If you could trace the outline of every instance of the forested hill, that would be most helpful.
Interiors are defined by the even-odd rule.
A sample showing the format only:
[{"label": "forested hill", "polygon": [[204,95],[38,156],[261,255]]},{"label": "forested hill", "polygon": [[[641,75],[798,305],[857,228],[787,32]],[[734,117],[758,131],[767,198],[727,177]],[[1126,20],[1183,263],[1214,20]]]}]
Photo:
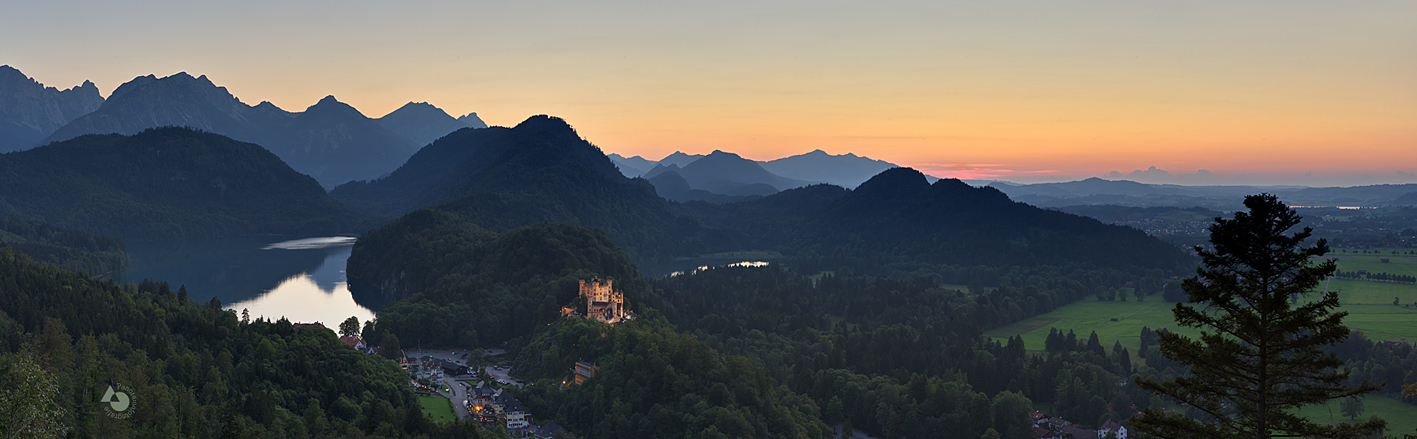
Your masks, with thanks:
[{"label": "forested hill", "polygon": [[391,175],[379,180],[346,184],[333,190],[331,196],[371,213],[399,214],[425,206],[453,214],[470,223],[497,233],[528,224],[555,222],[601,228],[643,266],[674,256],[718,248],[732,249],[726,234],[703,228],[699,222],[679,212],[672,204],[656,195],[652,186],[643,180],[625,178],[599,149],[582,138],[560,118],[535,115],[513,128],[464,129],[449,135],[427,146]]},{"label": "forested hill", "polygon": [[150,129],[134,135],[88,135],[24,151],[0,155],[0,216],[11,216],[128,239],[163,239],[264,233],[305,234],[361,231],[368,224],[364,216],[330,198],[312,178],[298,173],[264,148],[211,133],[171,127]]},{"label": "forested hill", "polygon": [[[338,340],[332,330],[294,327],[289,321],[243,321],[216,302],[201,304],[191,301],[185,288],[174,291],[165,283],[119,284],[101,281],[35,261],[0,244],[0,389],[18,392],[25,397],[6,400],[6,412],[16,424],[0,422],[0,430],[28,438],[44,428],[77,437],[219,437],[334,438],[481,437],[474,427],[457,424],[437,425],[424,416],[404,374],[394,362],[356,351]],[[133,414],[124,420],[111,417],[98,408],[97,400],[109,386],[119,384],[130,388]]]},{"label": "forested hill", "polygon": [[119,238],[94,236],[78,230],[55,227],[47,224],[26,221],[14,218],[0,218],[0,243],[6,244],[39,261],[51,263],[73,270],[83,270],[93,275],[109,274],[124,270],[127,266],[128,260],[123,241]]},{"label": "forested hill", "polygon": [[387,177],[365,182],[353,182],[342,185],[330,192],[335,198],[358,208],[374,213],[397,215],[480,192],[515,190],[523,190],[541,181],[554,178],[556,173],[567,171],[566,166],[578,166],[576,174],[586,173],[604,176],[620,176],[612,162],[596,147],[583,139],[563,120],[548,116],[533,116],[513,128],[462,129],[452,133],[422,149]]},{"label": "forested hill", "polygon": [[550,223],[525,226],[498,235],[477,227],[451,213],[422,209],[359,239],[348,262],[350,288],[357,301],[370,305],[395,298],[399,300],[379,310],[379,328],[434,346],[489,346],[514,337],[526,336],[558,317],[560,307],[573,303],[578,280],[597,276],[614,280],[616,288],[624,291],[631,306],[649,289],[629,255],[614,245],[602,230]]},{"label": "forested hill", "polygon": [[1160,269],[1170,272],[1183,270],[1191,262],[1180,250],[1132,228],[1104,224],[1090,218],[1042,209],[1013,201],[992,187],[976,188],[954,179],[942,179],[931,185],[922,173],[908,168],[895,168],[881,173],[851,191],[824,185],[795,189],[753,201],[716,206],[700,203],[688,205],[700,219],[713,226],[749,232],[757,248],[772,248],[804,258],[871,259],[881,262],[904,261],[951,264],[1022,265],[1064,265],[1077,263],[1128,269]]}]

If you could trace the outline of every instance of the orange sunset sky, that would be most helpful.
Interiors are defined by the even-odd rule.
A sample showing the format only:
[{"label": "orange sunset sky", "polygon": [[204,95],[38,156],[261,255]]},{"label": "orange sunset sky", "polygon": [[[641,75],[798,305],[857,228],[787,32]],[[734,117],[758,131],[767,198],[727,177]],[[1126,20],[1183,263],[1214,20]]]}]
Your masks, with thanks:
[{"label": "orange sunset sky", "polygon": [[331,94],[376,118],[409,101],[427,101],[455,115],[476,112],[490,124],[512,125],[533,114],[560,115],[605,151],[657,159],[672,152],[732,151],[752,159],[771,159],[819,149],[836,154],[851,152],[920,169],[937,176],[1032,181],[1068,180],[1155,167],[1175,173],[1247,174],[1225,181],[1273,184],[1417,183],[1417,2],[1217,1],[1173,2],[1152,1],[690,2],[603,2],[127,1],[56,1],[7,4],[0,25],[0,64],[9,64],[46,85],[67,88],[92,79],[105,94],[137,75],[205,74],[250,105],[266,100],[296,112]]}]

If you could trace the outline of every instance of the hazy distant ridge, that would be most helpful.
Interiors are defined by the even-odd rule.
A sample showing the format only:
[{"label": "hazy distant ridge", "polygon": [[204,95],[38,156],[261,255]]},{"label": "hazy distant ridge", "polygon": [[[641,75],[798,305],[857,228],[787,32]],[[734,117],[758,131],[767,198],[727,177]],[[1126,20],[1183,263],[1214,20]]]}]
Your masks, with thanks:
[{"label": "hazy distant ridge", "polygon": [[[330,95],[302,112],[288,112],[266,101],[251,107],[205,76],[193,77],[183,72],[167,77],[141,76],[119,86],[106,101],[100,98],[88,108],[79,108],[73,118],[15,149],[20,149],[88,134],[135,134],[149,128],[164,126],[192,127],[260,145],[270,150],[297,171],[313,176],[326,188],[348,181],[374,179],[392,172],[420,147],[457,129],[487,126],[473,113],[456,119],[428,103],[410,103],[379,119],[372,119]],[[92,89],[92,95],[97,96],[96,88],[88,84],[79,91]],[[0,97],[12,87],[0,87]],[[7,74],[0,72],[0,84]],[[25,114],[38,112],[25,110]]]}]

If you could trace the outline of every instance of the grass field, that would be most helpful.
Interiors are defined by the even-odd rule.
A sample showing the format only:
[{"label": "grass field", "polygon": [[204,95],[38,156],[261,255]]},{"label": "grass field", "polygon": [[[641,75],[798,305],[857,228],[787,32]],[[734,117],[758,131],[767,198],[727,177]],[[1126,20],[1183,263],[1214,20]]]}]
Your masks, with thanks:
[{"label": "grass field", "polygon": [[[1359,250],[1347,249],[1347,253],[1337,252],[1332,252],[1324,257],[1338,259],[1341,270],[1348,271],[1363,270],[1417,276],[1417,254],[1409,255],[1404,253],[1415,250],[1411,249],[1375,249],[1379,254],[1373,254],[1371,249],[1369,254],[1353,253]],[[1388,263],[1383,263],[1380,259],[1389,259]],[[1401,254],[1392,254],[1393,250]]]},{"label": "grass field", "polygon": [[[998,339],[1022,335],[1027,349],[1041,352],[1050,327],[1065,332],[1072,329],[1083,342],[1095,330],[1104,346],[1109,347],[1117,341],[1135,353],[1139,345],[1140,330],[1145,326],[1154,329],[1166,328],[1193,336],[1199,331],[1175,326],[1172,311],[1174,304],[1160,300],[1159,295],[1153,295],[1145,302],[1098,301],[1094,298],[1087,298],[1039,316],[989,331],[984,335]],[[1371,340],[1417,340],[1417,307],[1410,306],[1417,300],[1417,285],[1356,280],[1333,279],[1328,285],[1329,290],[1338,292],[1342,311],[1350,313],[1344,321],[1348,327],[1362,331]],[[1340,270],[1366,270],[1417,276],[1417,256],[1390,255],[1391,249],[1380,254],[1332,253],[1328,256],[1337,256]],[[1390,422],[1390,434],[1412,433],[1417,427],[1417,405],[1410,405],[1391,398],[1373,396],[1366,399],[1367,416],[1377,414]],[[1305,409],[1304,414],[1327,421],[1327,408]],[[1332,411],[1337,421],[1340,417],[1336,402]],[[1394,297],[1408,306],[1393,306]],[[1390,263],[1380,263],[1379,258],[1390,258]]]},{"label": "grass field", "polygon": [[[1049,313],[987,332],[986,337],[1003,338],[1022,334],[1027,350],[1041,351],[1050,328],[1055,328],[1065,333],[1070,329],[1077,333],[1078,339],[1085,342],[1092,331],[1096,332],[1106,348],[1119,341],[1134,353],[1138,349],[1141,329],[1145,326],[1155,330],[1164,327],[1176,330],[1171,310],[1174,304],[1159,300],[1154,295],[1151,300],[1140,302],[1100,301],[1089,298],[1067,305]],[[1194,331],[1181,330],[1188,335]]]},{"label": "grass field", "polygon": [[423,412],[427,415],[438,421],[448,421],[455,420],[456,416],[450,401],[448,398],[432,396],[419,396],[419,400],[422,406]]},{"label": "grass field", "polygon": [[[1405,434],[1413,434],[1417,428],[1417,405],[1407,404],[1393,398],[1380,396],[1369,396],[1364,399],[1366,411],[1359,416],[1359,420],[1365,420],[1371,416],[1376,415],[1386,420],[1388,424],[1386,435],[1400,437]],[[1352,422],[1339,411],[1339,403],[1335,401],[1325,406],[1312,406],[1304,408],[1299,414],[1321,423],[1338,422]]]}]

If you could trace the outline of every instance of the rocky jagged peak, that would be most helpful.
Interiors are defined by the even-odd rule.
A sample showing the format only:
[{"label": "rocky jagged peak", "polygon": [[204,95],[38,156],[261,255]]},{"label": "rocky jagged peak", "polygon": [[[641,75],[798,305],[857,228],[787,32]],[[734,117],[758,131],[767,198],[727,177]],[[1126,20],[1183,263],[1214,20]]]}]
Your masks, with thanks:
[{"label": "rocky jagged peak", "polygon": [[30,78],[20,71],[8,65],[0,65],[0,82],[12,82],[27,81],[35,84],[39,84],[35,79]]},{"label": "rocky jagged peak", "polygon": [[477,114],[475,111],[467,115],[458,117],[456,120],[464,125],[475,128],[487,128],[488,126]]},{"label": "rocky jagged peak", "polygon": [[120,85],[112,92],[108,98],[111,101],[157,81],[158,79],[155,75],[151,74],[144,76],[138,76],[131,80]]}]

